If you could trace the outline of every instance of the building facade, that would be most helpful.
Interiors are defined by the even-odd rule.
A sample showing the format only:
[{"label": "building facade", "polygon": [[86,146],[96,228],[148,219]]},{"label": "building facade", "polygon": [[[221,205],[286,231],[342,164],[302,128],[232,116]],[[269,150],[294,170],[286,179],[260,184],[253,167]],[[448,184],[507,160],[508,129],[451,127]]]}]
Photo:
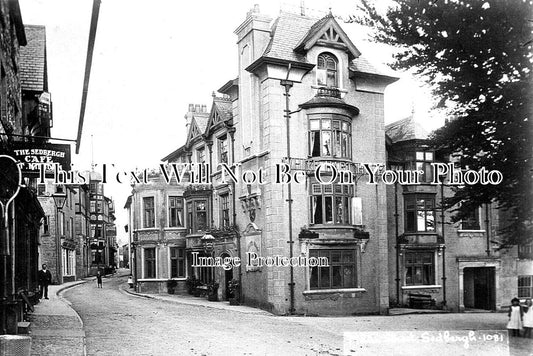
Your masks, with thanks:
[{"label": "building facade", "polygon": [[[502,228],[506,226],[505,212],[494,203],[472,209],[471,215],[462,221],[453,223],[451,219],[451,209],[442,209],[444,198],[452,196],[454,192],[446,179],[442,186],[429,183],[433,180],[431,164],[439,162],[453,162],[449,156],[435,150],[427,145],[428,134],[411,117],[390,124],[386,126],[388,158],[388,168],[395,170],[420,170],[424,172],[418,185],[402,184],[387,186],[389,249],[389,285],[392,305],[409,306],[413,295],[426,295],[431,297],[439,307],[454,311],[463,311],[468,309],[487,310],[506,310],[512,298],[517,297],[524,298],[531,297],[531,276],[533,272],[533,259],[526,246],[502,246],[499,237]],[[457,162],[459,171],[461,162]],[[519,255],[519,251],[527,252]]]},{"label": "building facade", "polygon": [[116,261],[117,255],[118,245],[116,241],[116,234],[114,202],[112,199],[104,194],[104,184],[99,174],[93,171],[88,173],[89,179],[90,223],[90,233],[90,275],[95,275],[99,269],[104,270],[111,271],[112,267],[117,265],[118,261]]},{"label": "building facade", "polygon": [[[265,16],[255,7],[237,28],[238,76],[224,84],[213,97],[212,107],[190,104],[186,116],[187,142],[161,160],[167,164],[188,164],[194,174],[185,176],[179,184],[171,186],[160,176],[149,184],[135,186],[126,206],[130,215],[129,228],[133,269],[138,290],[165,292],[164,282],[172,279],[170,246],[176,244],[183,248],[184,274],[177,279],[183,284],[187,277],[199,279],[203,284],[218,282],[220,299],[228,298],[229,280],[238,281],[241,302],[279,314],[329,315],[384,314],[394,306],[418,307],[424,300],[433,307],[452,310],[479,309],[498,310],[508,304],[512,296],[531,294],[531,249],[498,246],[498,232],[505,217],[494,203],[474,210],[469,221],[451,224],[451,212],[438,209],[443,198],[453,193],[450,186],[427,184],[432,172],[427,169],[432,162],[449,162],[450,157],[427,147],[426,136],[410,118],[385,126],[384,95],[386,87],[398,79],[390,71],[367,60],[331,14],[319,19],[283,12],[275,19]],[[372,177],[379,180],[385,168],[423,170],[421,184],[393,185],[370,181]],[[220,258],[240,258],[242,264],[229,269],[193,266],[193,256]],[[170,217],[168,195],[177,194],[183,219],[175,236],[165,230]],[[309,260],[323,258],[330,262],[327,266],[269,264],[259,259],[249,260],[250,256]]]}]

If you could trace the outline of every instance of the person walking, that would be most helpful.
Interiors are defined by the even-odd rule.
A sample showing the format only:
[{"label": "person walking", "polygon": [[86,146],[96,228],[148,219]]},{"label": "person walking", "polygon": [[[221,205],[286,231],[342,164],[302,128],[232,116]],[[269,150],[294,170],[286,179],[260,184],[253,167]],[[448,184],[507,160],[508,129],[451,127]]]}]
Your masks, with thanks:
[{"label": "person walking", "polygon": [[511,301],[511,305],[508,313],[509,321],[507,327],[511,332],[511,336],[516,336],[516,337],[520,336],[520,329],[522,329],[522,321],[523,311],[520,305],[520,302],[518,298],[513,298]]},{"label": "person walking", "polygon": [[49,270],[47,270],[47,265],[43,264],[41,269],[38,273],[38,277],[39,289],[40,299],[42,299],[44,294],[44,299],[49,299],[48,296],[48,285],[51,284],[52,280],[52,276]]},{"label": "person walking", "polygon": [[532,338],[533,320],[533,305],[532,300],[533,299],[529,298],[526,301],[526,307],[524,312],[522,322],[523,320],[524,335],[522,335],[526,338]]},{"label": "person walking", "polygon": [[97,287],[99,288],[103,288],[102,285],[102,275],[100,271],[98,271],[96,276],[97,282]]}]

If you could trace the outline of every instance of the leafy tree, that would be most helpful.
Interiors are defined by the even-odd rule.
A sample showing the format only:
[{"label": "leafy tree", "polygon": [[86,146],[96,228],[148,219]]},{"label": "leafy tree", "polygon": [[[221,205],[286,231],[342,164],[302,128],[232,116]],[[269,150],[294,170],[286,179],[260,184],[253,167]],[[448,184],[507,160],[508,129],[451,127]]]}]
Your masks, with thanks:
[{"label": "leafy tree", "polygon": [[351,20],[371,26],[373,39],[397,47],[393,68],[414,70],[415,75],[427,82],[438,101],[436,107],[446,110],[451,119],[441,128],[432,134],[431,141],[436,147],[459,157],[463,165],[475,170],[485,167],[489,170],[499,170],[504,178],[500,185],[469,185],[456,189],[456,194],[445,202],[448,207],[464,202],[455,211],[453,220],[457,221],[482,204],[496,201],[507,217],[507,223],[501,234],[504,245],[531,242],[533,217],[532,200],[532,107],[531,98],[533,94],[531,80],[532,58],[532,0],[450,0],[420,1],[397,0],[383,13],[367,0],[360,0],[359,9],[362,15]]}]

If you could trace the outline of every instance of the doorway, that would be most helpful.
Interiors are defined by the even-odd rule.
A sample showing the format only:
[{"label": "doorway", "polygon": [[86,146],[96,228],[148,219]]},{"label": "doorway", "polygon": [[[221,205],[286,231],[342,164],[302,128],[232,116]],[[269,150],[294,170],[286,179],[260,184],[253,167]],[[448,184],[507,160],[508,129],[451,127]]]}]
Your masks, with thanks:
[{"label": "doorway", "polygon": [[[233,279],[233,269],[231,268],[228,270],[224,270],[224,287],[223,294],[224,300],[228,300],[232,297],[229,286],[230,281]],[[224,252],[221,256],[222,259],[226,258],[230,258],[229,254],[225,253]]]},{"label": "doorway", "polygon": [[495,310],[495,267],[471,267],[469,268],[464,268],[464,305],[466,309]]}]

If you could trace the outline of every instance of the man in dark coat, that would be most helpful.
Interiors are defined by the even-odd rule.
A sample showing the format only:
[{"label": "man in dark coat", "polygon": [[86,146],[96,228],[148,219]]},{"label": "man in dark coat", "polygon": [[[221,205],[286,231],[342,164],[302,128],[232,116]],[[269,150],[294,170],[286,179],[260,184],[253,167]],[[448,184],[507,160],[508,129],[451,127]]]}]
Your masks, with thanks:
[{"label": "man in dark coat", "polygon": [[39,285],[40,299],[44,298],[43,297],[43,293],[45,299],[49,299],[48,296],[48,285],[51,284],[52,280],[52,276],[49,270],[47,270],[47,266],[48,265],[44,264],[42,266],[42,270],[39,271],[38,276]]}]

